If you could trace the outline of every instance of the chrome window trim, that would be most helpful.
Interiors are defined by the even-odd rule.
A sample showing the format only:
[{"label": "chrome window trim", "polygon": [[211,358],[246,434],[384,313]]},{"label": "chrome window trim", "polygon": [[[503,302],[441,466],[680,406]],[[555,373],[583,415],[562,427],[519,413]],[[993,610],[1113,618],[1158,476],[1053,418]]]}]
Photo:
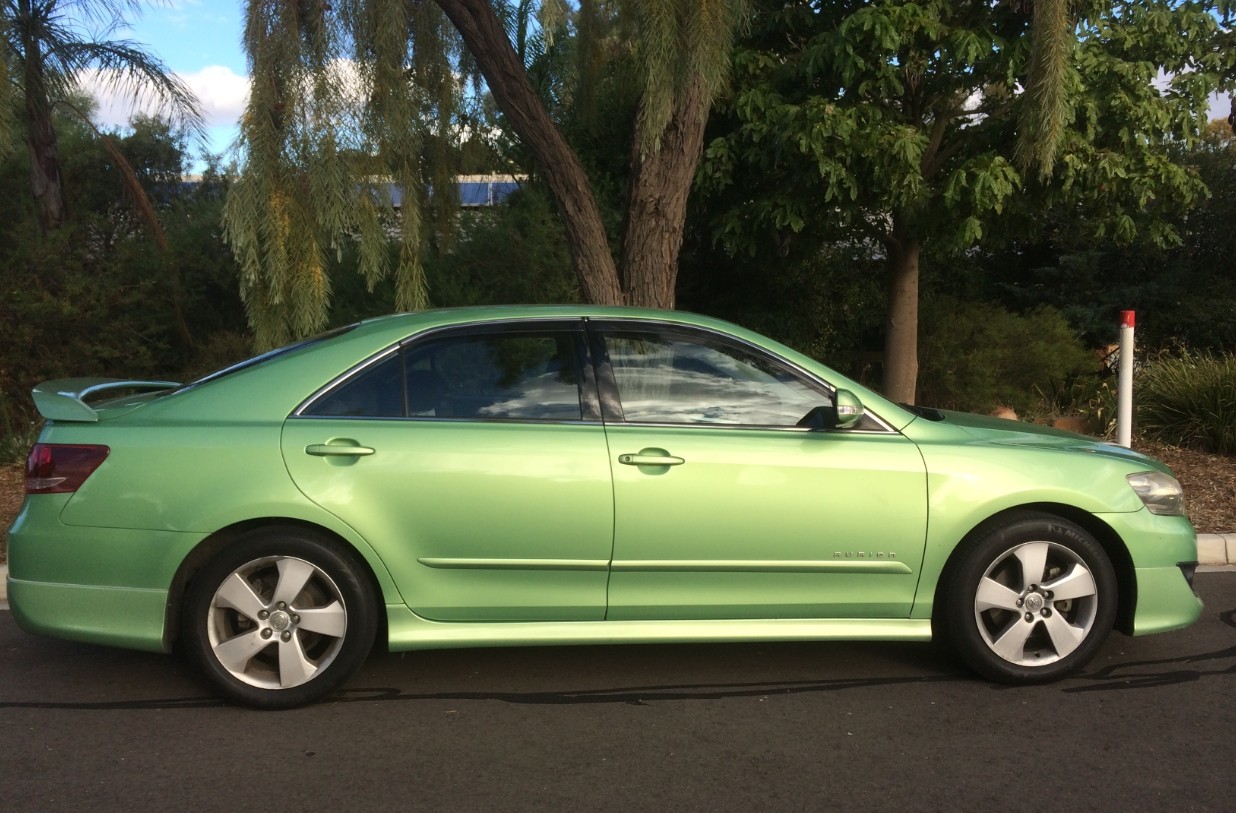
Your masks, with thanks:
[{"label": "chrome window trim", "polygon": [[[400,351],[402,342],[378,352],[333,379],[328,383],[322,386],[302,402],[300,406],[292,412],[291,417],[335,419],[351,420],[360,419],[361,416],[331,416],[305,415],[304,412],[309,409],[319,400],[337,387],[342,386],[350,380],[359,376],[372,367],[384,362]],[[401,420],[406,419],[402,416],[398,418],[367,418],[371,420]]]}]

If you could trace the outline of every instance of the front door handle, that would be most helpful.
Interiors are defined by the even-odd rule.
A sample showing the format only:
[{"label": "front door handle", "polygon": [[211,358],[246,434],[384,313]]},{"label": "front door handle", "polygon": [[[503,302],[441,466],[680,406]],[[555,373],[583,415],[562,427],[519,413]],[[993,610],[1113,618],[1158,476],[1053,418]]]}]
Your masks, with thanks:
[{"label": "front door handle", "polygon": [[635,454],[623,454],[618,457],[618,462],[625,465],[644,466],[674,466],[683,464],[685,460],[681,457],[673,456],[664,450],[656,449],[645,449]]},{"label": "front door handle", "polygon": [[337,441],[324,444],[315,444],[307,446],[305,450],[307,454],[315,456],[365,456],[374,454],[375,450],[369,447],[362,446],[353,441]]}]

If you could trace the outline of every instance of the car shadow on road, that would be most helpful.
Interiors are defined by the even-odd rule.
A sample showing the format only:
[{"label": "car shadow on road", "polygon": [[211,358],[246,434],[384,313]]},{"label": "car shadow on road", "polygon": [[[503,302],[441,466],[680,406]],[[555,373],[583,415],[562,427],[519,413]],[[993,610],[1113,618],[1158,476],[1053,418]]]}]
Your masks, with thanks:
[{"label": "car shadow on road", "polygon": [[[851,691],[895,686],[973,683],[977,687],[1000,692],[1057,690],[1066,694],[1158,688],[1236,674],[1236,644],[1216,650],[1155,658],[1122,658],[1120,653],[1107,657],[1110,662],[1052,684],[1028,687],[992,684],[973,676],[935,645],[872,643],[765,644],[694,645],[690,647],[636,646],[463,650],[375,655],[350,685],[321,704],[409,702],[498,702],[522,705],[650,704]],[[368,681],[390,679],[397,684],[408,671],[402,661],[410,656],[423,659],[415,675],[432,675],[432,682],[447,685],[469,682],[512,684],[573,682],[578,686],[597,682],[599,674],[606,677],[662,674],[667,680],[593,688],[510,690],[480,688],[473,690],[418,691],[396,685],[364,685]],[[0,709],[151,710],[210,708],[228,705],[209,695],[108,701],[0,701]],[[690,676],[707,677],[750,672],[758,662],[760,674],[832,671],[835,677],[776,680],[690,680]],[[1236,629],[1236,609],[1218,613],[1220,623],[1229,629]]]},{"label": "car shadow on road", "polygon": [[[1074,693],[1141,689],[1195,682],[1204,678],[1236,674],[1236,644],[1221,650],[1178,658],[1138,660],[1108,665],[1090,673],[1082,673],[1069,682],[1083,681],[1084,685],[1063,686],[1063,692]],[[1236,609],[1219,612],[1220,623],[1236,631]],[[1188,664],[1190,668],[1174,668]]]}]

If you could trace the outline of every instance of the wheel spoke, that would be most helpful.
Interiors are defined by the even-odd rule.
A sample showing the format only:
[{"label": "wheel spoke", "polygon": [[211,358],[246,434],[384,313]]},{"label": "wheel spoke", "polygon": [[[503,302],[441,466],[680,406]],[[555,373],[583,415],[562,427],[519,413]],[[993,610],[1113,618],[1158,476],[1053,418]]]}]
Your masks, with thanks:
[{"label": "wheel spoke", "polygon": [[297,610],[300,618],[299,625],[300,629],[332,637],[339,638],[345,634],[347,617],[346,612],[342,604],[336,601],[326,607]]},{"label": "wheel spoke", "polygon": [[1067,573],[1049,583],[1044,583],[1044,587],[1052,592],[1052,601],[1058,601],[1090,597],[1096,595],[1097,589],[1092,573],[1081,564],[1074,564]]},{"label": "wheel spoke", "polygon": [[980,612],[992,609],[1000,609],[1020,612],[1016,602],[1020,596],[1019,592],[1015,591],[991,578],[986,577],[981,580],[975,599],[976,610]]},{"label": "wheel spoke", "polygon": [[1048,554],[1050,547],[1048,543],[1042,542],[1022,544],[1014,550],[1014,554],[1021,564],[1024,581],[1020,586],[1023,590],[1030,585],[1040,583],[1046,571]]},{"label": "wheel spoke", "polygon": [[1043,620],[1057,654],[1061,658],[1065,657],[1075,650],[1086,639],[1087,629],[1070,625],[1062,614],[1055,613]]},{"label": "wheel spoke", "polygon": [[227,580],[222,583],[216,592],[214,602],[217,607],[232,609],[253,620],[257,620],[257,614],[265,605],[261,598],[255,593],[251,585],[237,573],[233,573]]},{"label": "wheel spoke", "polygon": [[244,672],[249,662],[259,653],[269,645],[270,641],[262,638],[256,629],[236,636],[215,646],[214,653],[220,664],[224,666],[229,672],[238,675]]},{"label": "wheel spoke", "polygon": [[274,592],[273,603],[281,601],[291,606],[315,572],[314,566],[300,559],[288,558],[283,558],[278,561],[279,580]]},{"label": "wheel spoke", "polygon": [[992,649],[1001,657],[1007,661],[1015,663],[1020,662],[1024,657],[1025,644],[1035,628],[1035,624],[1024,622],[1019,616],[992,644]]},{"label": "wheel spoke", "polygon": [[290,640],[279,645],[279,678],[281,688],[290,688],[303,684],[313,676],[318,668],[306,656],[298,636],[293,636]]}]

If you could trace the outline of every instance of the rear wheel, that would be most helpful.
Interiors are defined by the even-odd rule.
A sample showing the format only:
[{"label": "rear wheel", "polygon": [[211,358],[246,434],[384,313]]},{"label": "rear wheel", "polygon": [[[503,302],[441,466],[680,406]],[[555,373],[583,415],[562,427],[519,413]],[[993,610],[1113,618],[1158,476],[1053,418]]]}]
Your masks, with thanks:
[{"label": "rear wheel", "polygon": [[1057,679],[1082,667],[1095,655],[1113,626],[1117,603],[1116,578],[1108,556],[1096,540],[1081,527],[1052,515],[1023,513],[1012,516],[968,542],[943,586],[940,601],[944,636],[970,668],[991,679],[1011,683],[1029,683]]},{"label": "rear wheel", "polygon": [[210,681],[227,699],[256,708],[289,708],[310,703],[334,691],[361,666],[373,642],[376,626],[373,597],[359,565],[343,549],[316,534],[298,529],[264,529],[248,533],[205,565],[192,581],[186,597],[184,638],[187,650]]}]

